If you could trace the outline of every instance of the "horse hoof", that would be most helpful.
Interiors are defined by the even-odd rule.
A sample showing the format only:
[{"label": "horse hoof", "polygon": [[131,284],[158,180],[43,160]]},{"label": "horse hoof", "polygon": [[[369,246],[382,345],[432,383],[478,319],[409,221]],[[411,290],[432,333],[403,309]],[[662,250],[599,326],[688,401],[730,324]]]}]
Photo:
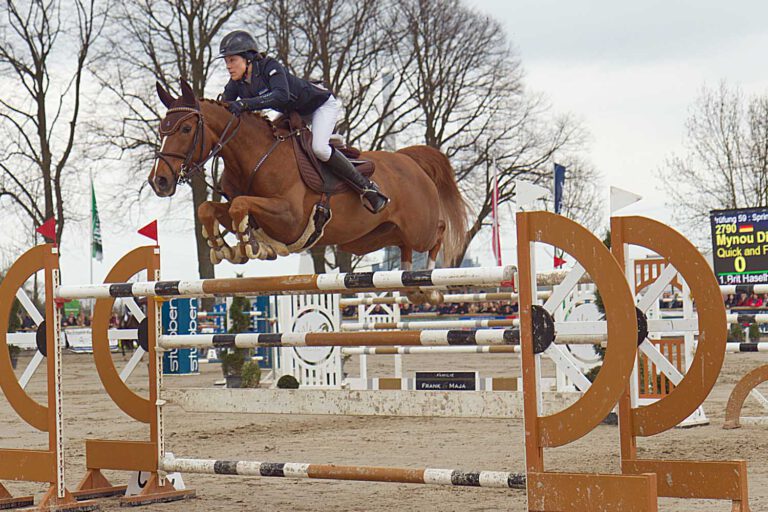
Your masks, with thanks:
[{"label": "horse hoof", "polygon": [[258,249],[255,253],[254,251],[253,244],[249,243],[247,244],[243,244],[244,248],[245,255],[250,259],[257,259],[258,255]]},{"label": "horse hoof", "polygon": [[210,260],[211,261],[213,265],[215,265],[219,264],[222,260],[220,259],[217,251],[213,249],[211,249],[209,254]]},{"label": "horse hoof", "polygon": [[220,251],[222,255],[226,260],[231,261],[234,257],[234,253],[233,249],[225,244],[224,245]]},{"label": "horse hoof", "polygon": [[427,302],[433,305],[442,304],[444,301],[444,294],[437,290],[432,290],[426,294]]}]

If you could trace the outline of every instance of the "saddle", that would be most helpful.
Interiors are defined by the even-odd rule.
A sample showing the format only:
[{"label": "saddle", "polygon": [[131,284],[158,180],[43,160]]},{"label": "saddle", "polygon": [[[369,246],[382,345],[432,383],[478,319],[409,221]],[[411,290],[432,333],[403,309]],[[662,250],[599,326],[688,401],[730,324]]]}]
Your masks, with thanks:
[{"label": "saddle", "polygon": [[[289,116],[283,116],[275,121],[275,125],[280,135],[286,135],[295,130],[301,130],[299,136],[291,137],[301,178],[309,189],[315,192],[329,196],[346,190],[349,185],[337,177],[321,162],[317,158],[312,150],[312,134],[299,114],[293,111]],[[355,148],[346,146],[342,140],[332,137],[329,144],[346,156],[361,174],[369,178],[376,171],[374,162],[360,159],[361,151]]]}]

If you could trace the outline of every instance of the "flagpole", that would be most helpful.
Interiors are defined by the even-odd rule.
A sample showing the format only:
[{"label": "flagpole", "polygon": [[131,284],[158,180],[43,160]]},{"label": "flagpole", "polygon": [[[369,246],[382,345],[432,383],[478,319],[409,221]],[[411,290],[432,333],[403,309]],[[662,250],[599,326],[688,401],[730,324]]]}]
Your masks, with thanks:
[{"label": "flagpole", "polygon": [[[89,177],[91,189],[90,221],[90,236],[89,259],[90,274],[88,283],[93,284],[93,258],[94,228],[93,230],[94,222],[94,216],[93,205],[94,189],[92,167],[89,171]],[[90,309],[91,321],[93,317],[95,299],[91,299]]]}]

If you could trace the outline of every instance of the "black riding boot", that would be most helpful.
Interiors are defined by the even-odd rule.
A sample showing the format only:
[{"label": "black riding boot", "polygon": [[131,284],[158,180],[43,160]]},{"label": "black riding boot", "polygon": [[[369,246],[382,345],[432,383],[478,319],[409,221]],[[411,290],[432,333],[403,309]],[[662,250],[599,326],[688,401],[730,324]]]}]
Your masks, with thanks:
[{"label": "black riding boot", "polygon": [[377,185],[357,171],[352,163],[340,152],[334,148],[330,158],[326,163],[332,172],[352,186],[361,196],[364,206],[373,213],[378,213],[385,208],[389,201],[388,197],[381,193]]}]

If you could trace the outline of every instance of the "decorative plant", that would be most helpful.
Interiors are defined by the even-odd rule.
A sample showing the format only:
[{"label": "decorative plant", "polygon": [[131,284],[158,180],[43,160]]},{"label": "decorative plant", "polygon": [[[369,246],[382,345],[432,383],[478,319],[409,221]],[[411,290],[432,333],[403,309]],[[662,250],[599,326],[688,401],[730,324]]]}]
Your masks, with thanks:
[{"label": "decorative plant", "polygon": [[242,388],[258,388],[260,383],[261,373],[261,369],[256,361],[247,361],[242,367]]},{"label": "decorative plant", "polygon": [[276,387],[282,389],[298,389],[300,384],[296,378],[291,375],[283,375],[277,382]]}]

